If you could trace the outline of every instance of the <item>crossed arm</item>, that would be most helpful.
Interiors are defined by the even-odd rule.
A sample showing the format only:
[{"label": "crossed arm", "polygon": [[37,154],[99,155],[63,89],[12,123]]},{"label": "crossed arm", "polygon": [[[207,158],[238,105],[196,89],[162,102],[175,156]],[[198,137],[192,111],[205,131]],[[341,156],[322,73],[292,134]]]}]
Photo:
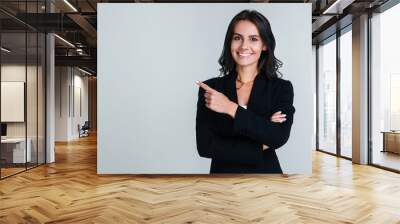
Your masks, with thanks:
[{"label": "crossed arm", "polygon": [[[275,95],[278,97],[277,102],[272,109],[275,112],[271,119],[267,119],[241,107],[231,101],[224,95],[220,93],[203,83],[199,83],[200,87],[199,91],[197,107],[196,124],[196,134],[197,148],[200,156],[208,158],[214,158],[227,161],[243,163],[257,163],[262,159],[262,150],[269,148],[275,149],[280,147],[287,142],[293,120],[293,115],[295,110],[293,106],[293,88],[290,82],[285,81],[281,88],[277,88],[279,92]],[[213,112],[229,114],[233,120],[233,133],[239,137],[219,136],[212,123],[211,116]],[[249,138],[242,138],[244,136]]]}]

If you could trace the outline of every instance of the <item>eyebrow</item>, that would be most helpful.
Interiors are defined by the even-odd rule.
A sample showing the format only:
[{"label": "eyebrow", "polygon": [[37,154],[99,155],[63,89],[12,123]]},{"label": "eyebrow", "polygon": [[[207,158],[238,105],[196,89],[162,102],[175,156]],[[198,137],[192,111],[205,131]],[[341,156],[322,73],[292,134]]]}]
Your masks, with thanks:
[{"label": "eyebrow", "polygon": [[[233,35],[237,35],[242,37],[244,36],[238,33],[234,33]],[[249,37],[259,37],[259,35],[249,35]]]}]

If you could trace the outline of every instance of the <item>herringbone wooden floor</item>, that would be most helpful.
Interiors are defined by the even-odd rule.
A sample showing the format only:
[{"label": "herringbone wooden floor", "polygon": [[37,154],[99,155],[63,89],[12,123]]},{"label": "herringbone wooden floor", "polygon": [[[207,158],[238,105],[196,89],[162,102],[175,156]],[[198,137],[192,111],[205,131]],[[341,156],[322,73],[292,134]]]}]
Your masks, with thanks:
[{"label": "herringbone wooden floor", "polygon": [[313,156],[313,176],[294,175],[287,177],[276,175],[136,175],[98,176],[96,172],[96,141],[94,136],[73,142],[56,145],[56,163],[40,167],[4,180],[0,181],[0,223],[214,223],[316,223],[400,223],[400,175],[368,166],[353,165],[350,161],[336,158],[316,151]]}]

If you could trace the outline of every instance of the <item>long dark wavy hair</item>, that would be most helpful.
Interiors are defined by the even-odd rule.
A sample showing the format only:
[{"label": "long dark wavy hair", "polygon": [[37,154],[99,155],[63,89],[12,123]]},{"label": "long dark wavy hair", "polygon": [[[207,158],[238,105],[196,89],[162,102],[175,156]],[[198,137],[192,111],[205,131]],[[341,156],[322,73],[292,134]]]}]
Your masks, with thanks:
[{"label": "long dark wavy hair", "polygon": [[258,73],[266,76],[267,79],[272,79],[277,78],[283,76],[278,70],[282,65],[283,63],[275,57],[274,52],[276,44],[274,36],[272,32],[270,24],[266,17],[257,11],[253,10],[243,10],[234,17],[231,21],[228,27],[221,56],[218,61],[221,66],[222,67],[218,70],[222,73],[219,75],[223,76],[232,74],[236,72],[236,64],[231,54],[231,44],[234,32],[235,25],[240,21],[245,20],[252,22],[257,28],[261,37],[263,44],[267,46],[267,50],[262,52],[258,64]]}]

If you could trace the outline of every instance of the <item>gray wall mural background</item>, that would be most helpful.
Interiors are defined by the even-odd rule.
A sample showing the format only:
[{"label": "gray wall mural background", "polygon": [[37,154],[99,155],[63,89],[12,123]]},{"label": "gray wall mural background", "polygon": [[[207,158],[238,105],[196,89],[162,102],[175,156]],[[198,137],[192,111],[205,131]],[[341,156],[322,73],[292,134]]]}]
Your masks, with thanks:
[{"label": "gray wall mural background", "polygon": [[284,79],[292,81],[295,95],[294,104],[296,111],[290,139],[277,153],[284,173],[311,174],[311,152],[314,145],[314,95],[315,77],[312,70],[311,21],[311,4],[222,3],[204,4],[159,4],[155,3],[115,4],[105,3],[98,6],[98,174],[192,174],[209,173],[210,160],[199,157],[196,147],[195,130],[195,121],[198,87],[195,80],[204,80],[219,75],[219,66],[217,62],[222,50],[225,34],[230,20],[243,9],[255,9],[262,13],[269,19],[277,42],[276,55],[284,64],[281,70]]}]

